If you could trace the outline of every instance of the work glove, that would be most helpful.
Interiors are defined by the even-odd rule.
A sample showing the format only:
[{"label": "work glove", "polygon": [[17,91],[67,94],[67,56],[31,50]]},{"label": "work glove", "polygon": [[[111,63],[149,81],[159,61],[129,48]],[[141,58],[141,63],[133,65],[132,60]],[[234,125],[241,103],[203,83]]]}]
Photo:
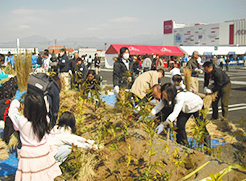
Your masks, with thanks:
[{"label": "work glove", "polygon": [[199,73],[202,74],[203,74],[203,73],[202,69],[199,69]]},{"label": "work glove", "polygon": [[204,93],[209,94],[213,93],[212,92],[212,90],[207,87],[204,87]]},{"label": "work glove", "polygon": [[140,106],[136,106],[133,111],[133,113],[137,114],[140,110],[141,109]]},{"label": "work glove", "polygon": [[86,142],[92,145],[96,143],[95,142],[94,140],[88,140],[90,139],[86,140]]},{"label": "work glove", "polygon": [[147,119],[151,120],[155,118],[155,115],[151,116],[150,113],[148,116],[144,118],[141,116],[140,116],[138,120],[141,121],[143,121]]},{"label": "work glove", "polygon": [[21,98],[27,91],[20,92],[18,88],[15,95],[15,99],[16,99],[21,102],[25,101],[23,100],[25,99],[21,99]]},{"label": "work glove", "polygon": [[119,86],[115,86],[114,88],[114,92],[116,96],[119,94]]},{"label": "work glove", "polygon": [[70,70],[69,69],[69,74],[72,75],[72,71]]},{"label": "work glove", "polygon": [[157,133],[157,134],[161,134],[162,130],[163,131],[165,127],[165,124],[164,126],[161,122],[161,124],[157,126],[155,130]]},{"label": "work glove", "polygon": [[199,69],[197,68],[195,68],[194,71],[199,72]]}]

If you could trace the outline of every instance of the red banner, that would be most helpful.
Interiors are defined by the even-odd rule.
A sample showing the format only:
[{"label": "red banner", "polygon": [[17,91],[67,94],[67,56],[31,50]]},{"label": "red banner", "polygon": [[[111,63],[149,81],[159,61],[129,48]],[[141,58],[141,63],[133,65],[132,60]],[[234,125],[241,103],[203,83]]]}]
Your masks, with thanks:
[{"label": "red banner", "polygon": [[173,21],[171,20],[167,21],[164,21],[164,34],[171,34],[173,30]]}]

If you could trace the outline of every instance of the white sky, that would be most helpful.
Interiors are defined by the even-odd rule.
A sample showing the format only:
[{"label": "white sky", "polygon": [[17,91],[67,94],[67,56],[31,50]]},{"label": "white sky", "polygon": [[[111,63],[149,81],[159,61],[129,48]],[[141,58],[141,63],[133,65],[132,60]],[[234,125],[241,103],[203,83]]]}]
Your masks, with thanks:
[{"label": "white sky", "polygon": [[42,36],[51,39],[64,39],[69,37],[78,38],[87,37],[110,38],[124,38],[139,35],[144,35],[149,34],[153,35],[162,34],[163,30],[163,21],[172,19],[177,23],[216,23],[234,19],[246,18],[246,0],[0,0],[0,42],[4,42],[16,39],[17,37],[21,38],[36,35]]}]

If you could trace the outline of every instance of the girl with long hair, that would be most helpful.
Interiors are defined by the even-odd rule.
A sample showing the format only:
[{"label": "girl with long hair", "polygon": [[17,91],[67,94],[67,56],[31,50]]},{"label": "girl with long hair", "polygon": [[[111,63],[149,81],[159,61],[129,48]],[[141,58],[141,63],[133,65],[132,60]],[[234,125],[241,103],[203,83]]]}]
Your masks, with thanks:
[{"label": "girl with long hair", "polygon": [[[197,123],[198,118],[199,119],[203,121],[204,121],[203,114],[199,115],[199,110],[203,109],[203,100],[197,95],[191,92],[187,91],[180,91],[178,92],[176,88],[173,84],[169,83],[167,83],[162,86],[161,91],[162,95],[162,99],[156,107],[152,109],[151,114],[152,116],[159,112],[167,103],[173,109],[172,111],[165,120],[165,121],[158,125],[156,129],[158,135],[159,134],[164,130],[164,127],[173,122],[177,119],[177,131],[176,129],[177,135],[177,143],[188,146],[187,136],[186,134],[185,127],[186,123],[191,116],[192,114],[195,118]],[[205,126],[204,130],[205,134],[205,137],[204,142],[205,146],[210,147],[210,136]]]},{"label": "girl with long hair", "polygon": [[18,110],[20,106],[20,102],[19,101],[22,96],[24,92],[21,93],[17,91],[15,98],[11,103],[8,114],[13,123],[14,128],[20,132],[20,138],[22,145],[20,152],[20,157],[17,171],[15,176],[15,180],[22,180],[26,181],[33,180],[47,180],[45,181],[54,180],[57,176],[61,175],[61,171],[54,158],[47,143],[49,128],[48,124],[49,120],[47,113],[45,102],[42,96],[37,94],[27,94],[24,101],[24,115],[21,115]]}]

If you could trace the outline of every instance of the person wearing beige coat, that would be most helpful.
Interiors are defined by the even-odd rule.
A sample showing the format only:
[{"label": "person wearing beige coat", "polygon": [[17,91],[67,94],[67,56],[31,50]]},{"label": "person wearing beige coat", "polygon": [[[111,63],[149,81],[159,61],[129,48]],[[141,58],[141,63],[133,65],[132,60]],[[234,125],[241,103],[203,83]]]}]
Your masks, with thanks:
[{"label": "person wearing beige coat", "polygon": [[[154,85],[158,84],[158,79],[162,79],[160,78],[164,77],[164,71],[163,69],[159,69],[155,71],[149,71],[142,74],[138,76],[136,80],[134,82],[131,89],[130,90],[131,93],[133,93],[135,98],[138,98],[138,100],[144,99],[149,92],[149,91]],[[138,102],[137,100],[136,102]]]}]

